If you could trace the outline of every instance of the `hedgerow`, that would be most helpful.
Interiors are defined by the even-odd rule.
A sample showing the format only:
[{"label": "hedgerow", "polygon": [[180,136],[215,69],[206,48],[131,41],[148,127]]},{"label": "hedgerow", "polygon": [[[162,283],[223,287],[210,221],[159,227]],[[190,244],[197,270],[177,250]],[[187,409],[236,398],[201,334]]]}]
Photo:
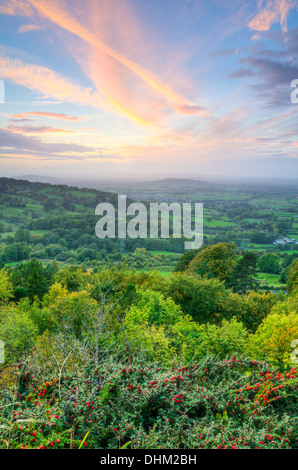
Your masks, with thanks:
[{"label": "hedgerow", "polygon": [[298,389],[297,372],[295,368],[283,373],[266,363],[234,356],[220,359],[214,356],[208,356],[199,362],[177,367],[171,367],[139,362],[133,359],[127,363],[116,361],[112,359],[83,367],[78,374],[69,372],[59,375],[45,377],[25,362],[16,368],[15,390],[6,391],[1,400],[0,417],[1,435],[0,448],[32,448],[36,449],[67,448],[95,448],[109,449],[120,448],[143,449],[208,449],[212,448],[227,449],[298,448]]}]

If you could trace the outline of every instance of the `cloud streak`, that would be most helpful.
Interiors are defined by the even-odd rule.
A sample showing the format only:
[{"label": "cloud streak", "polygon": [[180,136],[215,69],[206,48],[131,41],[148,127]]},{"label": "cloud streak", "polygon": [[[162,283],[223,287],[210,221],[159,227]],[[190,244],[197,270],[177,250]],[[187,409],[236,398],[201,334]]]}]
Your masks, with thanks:
[{"label": "cloud streak", "polygon": [[170,104],[178,109],[182,106],[186,106],[193,107],[194,114],[198,113],[197,105],[174,91],[172,88],[161,80],[155,75],[138,64],[109,46],[101,40],[87,28],[82,25],[77,19],[72,16],[56,2],[49,2],[42,0],[28,0],[31,6],[35,8],[39,13],[56,25],[77,36],[93,46],[97,50],[113,59],[129,69],[142,79],[155,90],[167,99]]},{"label": "cloud streak", "polygon": [[[44,19],[51,21],[52,25],[62,27],[62,32],[56,29],[58,34],[80,66],[82,71],[92,83],[97,91],[92,93],[88,90],[79,89],[67,79],[45,67],[30,65],[8,59],[0,61],[4,71],[4,77],[8,76],[12,80],[35,91],[65,102],[72,102],[71,97],[102,108],[109,112],[113,112],[144,128],[152,128],[153,132],[158,131],[159,127],[167,122],[177,115],[188,117],[203,117],[207,114],[205,107],[199,106],[175,91],[165,81],[161,80],[154,74],[129,58],[133,49],[138,48],[138,57],[144,58],[148,51],[148,42],[142,45],[146,48],[140,53],[139,43],[142,43],[142,29],[136,20],[128,2],[122,2],[121,7],[121,12],[115,10],[108,1],[103,0],[99,3],[89,0],[87,5],[91,14],[88,19],[88,28],[82,24],[82,20],[78,21],[73,12],[80,3],[74,2],[71,14],[68,3],[43,1],[27,0],[26,4]],[[108,46],[107,40],[111,27],[115,29],[120,45],[120,49],[128,49],[123,53],[118,52],[117,48]],[[178,83],[183,86],[183,76],[180,70]],[[30,25],[21,26],[23,32],[30,29]],[[78,37],[75,43],[73,34]],[[87,15],[81,15],[85,20]]]},{"label": "cloud streak", "polygon": [[12,81],[36,92],[58,99],[62,99],[66,102],[84,102],[96,107],[103,108],[103,103],[98,94],[90,92],[90,89],[84,89],[78,85],[73,84],[70,80],[54,72],[50,68],[27,64],[18,59],[13,60],[3,55],[0,55],[0,76],[2,79]]},{"label": "cloud streak", "polygon": [[[0,53],[0,78],[8,82],[7,91],[9,98],[0,135],[1,157],[14,159],[15,168],[21,158],[32,159],[32,165],[52,160],[71,162],[82,159],[77,170],[104,169],[105,165],[99,166],[96,159],[116,159],[120,164],[119,171],[129,172],[133,166],[158,173],[161,167],[168,171],[200,171],[204,162],[221,160],[225,162],[277,155],[294,155],[297,151],[297,113],[290,101],[290,81],[298,76],[297,29],[297,18],[294,0],[239,1],[225,0],[210,2],[182,2],[178,0],[165,0],[161,2],[139,2],[135,0],[22,0],[0,1],[0,13],[17,17],[3,19],[4,55]],[[44,31],[39,37],[35,32],[39,28]],[[231,163],[225,171],[234,170]],[[111,163],[111,172],[117,168]],[[57,164],[57,171],[64,167]]]},{"label": "cloud streak", "polygon": [[23,126],[10,124],[6,127],[6,131],[7,130],[14,133],[31,134],[48,134],[67,133],[72,133],[75,131],[62,129],[52,127],[42,126]]},{"label": "cloud streak", "polygon": [[18,30],[19,33],[21,34],[30,32],[35,31],[39,31],[43,29],[40,26],[32,24],[27,24],[25,25],[21,25]]},{"label": "cloud streak", "polygon": [[17,114],[12,115],[13,118],[20,119],[25,119],[29,116],[49,117],[50,118],[69,121],[79,121],[83,119],[85,119],[85,117],[79,116],[69,116],[65,114],[61,113],[57,113],[43,112],[35,111],[33,112],[25,112]]},{"label": "cloud streak", "polygon": [[33,14],[33,10],[28,3],[25,2],[21,0],[4,0],[0,6],[0,14],[5,15],[9,15],[13,16],[15,15],[30,16]]},{"label": "cloud streak", "polygon": [[264,2],[262,0],[258,0],[258,5],[259,11],[248,24],[249,28],[253,30],[260,31],[268,31],[273,23],[280,23],[283,31],[287,31],[287,17],[291,9],[292,9],[298,6],[297,0],[270,0],[266,2],[265,6],[263,6]]},{"label": "cloud streak", "polygon": [[22,133],[16,132],[12,129],[6,129],[0,128],[0,158],[18,158],[22,155],[27,156],[31,159],[60,160],[60,159],[71,160],[97,159],[104,158],[103,149],[99,148],[71,143],[70,144],[62,143],[49,143],[43,142],[36,137],[27,136]]}]

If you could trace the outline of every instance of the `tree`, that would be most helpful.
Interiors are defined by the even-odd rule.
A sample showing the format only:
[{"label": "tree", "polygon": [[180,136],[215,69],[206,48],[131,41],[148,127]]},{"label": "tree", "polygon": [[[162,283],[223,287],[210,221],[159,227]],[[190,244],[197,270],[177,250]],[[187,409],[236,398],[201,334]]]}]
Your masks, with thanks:
[{"label": "tree", "polygon": [[260,271],[264,273],[275,274],[279,274],[281,270],[280,262],[280,258],[277,254],[273,253],[267,253],[260,257],[257,264]]},{"label": "tree", "polygon": [[259,292],[251,291],[245,295],[231,292],[223,299],[224,301],[219,311],[221,312],[222,317],[229,319],[234,316],[243,323],[246,328],[252,332],[255,332],[258,327],[266,317],[270,314],[272,307],[278,303],[284,296],[284,294],[275,294],[272,292]]},{"label": "tree", "polygon": [[2,307],[0,311],[0,337],[3,342],[4,340],[5,348],[5,361],[6,363],[19,361],[25,352],[30,350],[34,344],[37,333],[37,328],[29,317],[28,313],[23,311],[13,305]]},{"label": "tree", "polygon": [[68,266],[61,270],[56,273],[55,278],[55,282],[60,283],[61,285],[66,287],[69,292],[75,292],[80,290],[84,286],[84,282],[86,275],[80,267],[74,266]]},{"label": "tree", "polygon": [[237,263],[232,273],[230,285],[235,293],[244,294],[251,290],[257,290],[259,283],[256,278],[257,274],[256,275],[257,256],[254,252],[246,252],[240,259]]},{"label": "tree", "polygon": [[145,357],[149,360],[159,362],[171,364],[175,359],[177,364],[183,359],[190,360],[196,350],[196,343],[199,337],[198,330],[198,324],[194,322],[190,316],[183,313],[181,309],[171,298],[167,298],[160,293],[149,290],[140,289],[138,293],[139,295],[137,302],[127,311],[123,325],[130,345],[132,346],[132,353],[137,352]]},{"label": "tree", "polygon": [[55,330],[62,333],[66,337],[72,336],[73,338],[82,339],[85,333],[91,330],[94,322],[96,309],[97,309],[97,302],[91,298],[90,294],[84,290],[77,292],[68,292],[66,288],[60,284],[57,283],[52,285],[48,293],[44,298],[43,306],[48,310],[49,317],[53,319],[53,326]]},{"label": "tree", "polygon": [[289,267],[292,263],[294,260],[298,258],[298,253],[294,252],[292,252],[287,254],[286,254],[282,262],[282,266],[285,268]]},{"label": "tree", "polygon": [[221,325],[213,325],[208,323],[200,326],[199,329],[199,337],[197,343],[197,352],[198,358],[206,356],[206,354],[215,355],[222,359],[229,355],[231,356],[235,354],[243,354],[245,351],[247,343],[248,332],[242,323],[235,318],[230,319],[232,320],[223,320]]},{"label": "tree", "polygon": [[11,262],[23,260],[29,257],[31,252],[31,248],[24,242],[21,242],[17,243],[12,243],[12,244],[5,247],[2,258],[4,262],[8,262],[11,261]]},{"label": "tree", "polygon": [[224,284],[217,279],[204,279],[197,275],[190,276],[185,273],[177,273],[171,277],[166,294],[172,298],[176,304],[180,305],[184,313],[188,314],[196,321],[200,323],[205,323],[209,322],[214,323],[221,321],[221,316],[223,313],[223,307],[225,303],[225,299],[228,295],[228,292],[225,288]]},{"label": "tree", "polygon": [[5,302],[11,298],[12,296],[12,292],[13,288],[9,278],[9,275],[6,269],[1,269],[0,272],[0,304]]},{"label": "tree", "polygon": [[291,360],[291,354],[293,350],[291,346],[292,341],[298,338],[298,317],[296,311],[289,314],[272,313],[266,317],[258,328],[255,334],[250,337],[248,348],[249,355],[254,358],[266,360],[276,367],[277,365],[280,369],[293,367]]},{"label": "tree", "polygon": [[287,278],[287,288],[290,293],[297,291],[298,287],[298,259],[295,259],[290,266],[289,272]]},{"label": "tree", "polygon": [[55,271],[51,266],[44,267],[40,261],[34,259],[30,261],[23,263],[16,267],[12,270],[10,278],[14,288],[14,295],[18,295],[20,291],[19,287],[23,289],[23,296],[28,296],[31,301],[33,301],[35,296],[36,296],[41,300],[46,293],[53,282],[53,278]]},{"label": "tree", "polygon": [[30,231],[26,229],[19,229],[15,232],[14,237],[16,242],[24,242],[29,243],[31,236]]},{"label": "tree", "polygon": [[236,245],[233,243],[220,243],[206,247],[197,254],[190,263],[186,271],[188,273],[196,273],[209,278],[214,277],[222,281],[228,281],[236,264]]},{"label": "tree", "polygon": [[272,241],[272,236],[269,234],[264,233],[262,232],[256,231],[251,233],[250,238],[251,243],[266,244],[270,244]]},{"label": "tree", "polygon": [[190,262],[196,256],[200,249],[195,249],[193,250],[188,250],[182,255],[180,257],[174,268],[173,272],[184,272],[187,268]]}]

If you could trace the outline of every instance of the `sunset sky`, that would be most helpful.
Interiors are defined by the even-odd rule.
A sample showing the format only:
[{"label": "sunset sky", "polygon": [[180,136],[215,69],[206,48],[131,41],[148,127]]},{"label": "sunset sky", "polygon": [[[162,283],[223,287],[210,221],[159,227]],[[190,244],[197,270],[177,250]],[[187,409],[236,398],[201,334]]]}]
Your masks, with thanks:
[{"label": "sunset sky", "polygon": [[298,78],[298,0],[0,0],[0,77],[5,83],[5,103],[0,105],[0,174],[5,177],[29,174],[77,177],[147,176],[189,176],[214,175],[288,177],[298,177],[298,105],[291,102],[291,81]]}]

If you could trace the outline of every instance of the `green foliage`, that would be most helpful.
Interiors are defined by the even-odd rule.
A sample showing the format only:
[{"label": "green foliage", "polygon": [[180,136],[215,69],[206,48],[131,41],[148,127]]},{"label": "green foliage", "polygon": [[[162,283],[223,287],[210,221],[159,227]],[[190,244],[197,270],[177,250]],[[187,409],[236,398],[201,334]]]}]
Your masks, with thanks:
[{"label": "green foliage", "polygon": [[251,332],[255,332],[257,328],[261,323],[269,314],[273,306],[284,299],[283,293],[278,295],[271,292],[256,292],[252,291],[245,295],[242,295],[234,293],[229,293],[227,297],[224,298],[224,302],[221,308],[222,317],[227,318],[234,316],[243,323],[246,328]]},{"label": "green foliage", "polygon": [[23,229],[19,229],[15,232],[14,237],[15,241],[18,242],[24,242],[28,243],[29,242],[31,237],[30,232],[29,230]]},{"label": "green foliage", "polygon": [[198,325],[192,321],[190,316],[184,314],[179,306],[177,306],[171,298],[165,298],[162,294],[152,291],[147,290],[140,292],[140,297],[135,306],[132,306],[128,311],[125,318],[124,325],[128,341],[132,349],[133,354],[140,349],[148,360],[167,364],[187,358],[189,359],[194,353],[194,340],[198,335]]},{"label": "green foliage", "polygon": [[48,308],[41,308],[40,303],[37,298],[33,303],[27,298],[22,298],[18,304],[18,310],[23,313],[27,314],[30,319],[34,324],[37,329],[38,335],[42,334],[46,331],[50,331],[54,329],[54,325],[55,323],[53,318],[49,312]]},{"label": "green foliage", "polygon": [[295,259],[290,266],[289,272],[287,278],[287,288],[289,292],[296,292],[298,289],[298,259]]},{"label": "green foliage", "polygon": [[261,256],[258,260],[258,268],[259,268],[261,272],[275,274],[279,274],[281,271],[280,261],[280,257],[277,254],[273,253],[268,253]]},{"label": "green foliage", "polygon": [[271,313],[281,314],[285,314],[294,313],[298,314],[298,295],[293,295],[289,296],[286,296],[274,305],[271,310]]},{"label": "green foliage", "polygon": [[89,275],[84,272],[82,268],[75,266],[70,266],[60,270],[55,274],[55,282],[59,283],[66,288],[70,292],[74,292],[78,291],[83,288],[87,284]]},{"label": "green foliage", "polygon": [[177,273],[171,277],[167,290],[167,295],[171,297],[178,305],[180,305],[184,313],[190,315],[196,321],[200,323],[215,322],[220,321],[220,309],[224,302],[224,298],[228,295],[222,282],[216,279],[204,279],[197,275],[191,275]]},{"label": "green foliage", "polygon": [[18,243],[12,243],[11,245],[7,245],[4,250],[2,257],[3,262],[11,262],[20,261],[28,258],[29,257],[32,250],[27,244],[26,242],[20,242]]},{"label": "green foliage", "polygon": [[97,307],[97,302],[91,298],[89,293],[83,290],[79,292],[73,292],[69,293],[66,289],[59,284],[53,284],[50,289],[48,294],[45,296],[43,305],[47,310],[47,316],[52,320],[54,330],[62,332],[66,336],[71,335],[81,340],[85,331],[92,327],[95,318],[95,314]]},{"label": "green foliage", "polygon": [[298,400],[297,373],[295,369],[283,374],[263,362],[245,360],[234,356],[227,360],[221,360],[210,356],[197,363],[192,363],[178,367],[160,367],[150,363],[143,364],[135,361],[130,364],[115,362],[111,359],[96,366],[82,368],[75,379],[68,372],[59,377],[51,372],[50,376],[41,378],[37,370],[32,369],[25,364],[18,368],[16,393],[8,395],[0,419],[2,437],[0,447],[12,449],[74,449],[84,447],[98,449],[128,448],[134,449],[298,449]]},{"label": "green foliage", "polygon": [[240,321],[239,323],[235,317],[231,321],[223,320],[220,326],[208,324],[202,325],[199,328],[199,337],[197,343],[197,352],[196,359],[204,357],[207,353],[211,355],[215,355],[220,358],[224,359],[225,357],[234,355],[235,354],[241,355],[245,353],[247,342],[248,332]]},{"label": "green foliage", "polygon": [[290,358],[292,350],[291,345],[293,340],[298,339],[298,316],[296,312],[286,314],[272,313],[266,317],[258,328],[255,334],[250,336],[247,350],[252,358],[265,359],[272,364],[279,367],[281,369],[290,369],[293,365]]},{"label": "green foliage", "polygon": [[257,290],[259,284],[255,277],[257,276],[256,271],[257,257],[255,253],[251,252],[246,252],[238,261],[232,272],[231,279],[229,286],[232,287],[233,291],[241,294],[245,294],[249,291],[253,290]]},{"label": "green foliage", "polygon": [[[94,234],[94,207],[101,201],[116,202],[118,196],[93,190],[34,184],[1,178],[1,212],[5,213],[0,248],[2,262],[14,264],[31,256],[37,259],[4,269],[0,264],[0,339],[4,341],[6,358],[0,388],[0,422],[2,437],[0,447],[17,448],[228,448],[298,448],[297,411],[297,376],[291,360],[292,341],[298,337],[297,255],[278,252],[283,247],[267,246],[267,251],[276,251],[260,256],[258,266],[265,273],[280,269],[290,294],[256,291],[256,254],[250,250],[239,256],[236,248],[248,240],[270,244],[283,226],[275,214],[262,213],[262,220],[252,202],[235,204],[212,202],[206,218],[208,231],[202,248],[185,252],[177,261],[184,240],[125,240],[125,247],[116,240],[97,240]],[[175,273],[165,278],[152,269],[175,265]]]},{"label": "green foliage", "polygon": [[186,272],[189,273],[196,273],[209,278],[214,277],[222,281],[228,281],[236,264],[236,247],[234,243],[218,243],[218,244],[206,247],[197,254],[190,262]]},{"label": "green foliage", "polygon": [[12,297],[12,293],[13,287],[11,281],[10,283],[9,275],[6,269],[2,268],[0,271],[0,304],[5,302],[11,298]]},{"label": "green foliage", "polygon": [[176,264],[174,268],[173,272],[184,272],[187,268],[189,264],[201,249],[198,249],[194,250],[188,250],[181,256],[180,256],[179,260]]},{"label": "green foliage", "polygon": [[[32,302],[36,296],[40,300],[42,300],[43,296],[47,293],[49,288],[54,281],[53,280],[55,272],[54,268],[51,266],[44,267],[40,261],[34,259],[32,260],[21,264],[12,269],[10,276],[11,281],[14,289],[14,293],[16,300],[26,295]],[[22,289],[22,294],[20,294],[20,289]]]},{"label": "green foliage", "polygon": [[5,362],[8,364],[20,360],[24,354],[29,352],[33,347],[37,333],[37,328],[26,311],[23,311],[22,308],[12,305],[3,305],[0,309],[0,339],[4,342],[5,348]]}]

